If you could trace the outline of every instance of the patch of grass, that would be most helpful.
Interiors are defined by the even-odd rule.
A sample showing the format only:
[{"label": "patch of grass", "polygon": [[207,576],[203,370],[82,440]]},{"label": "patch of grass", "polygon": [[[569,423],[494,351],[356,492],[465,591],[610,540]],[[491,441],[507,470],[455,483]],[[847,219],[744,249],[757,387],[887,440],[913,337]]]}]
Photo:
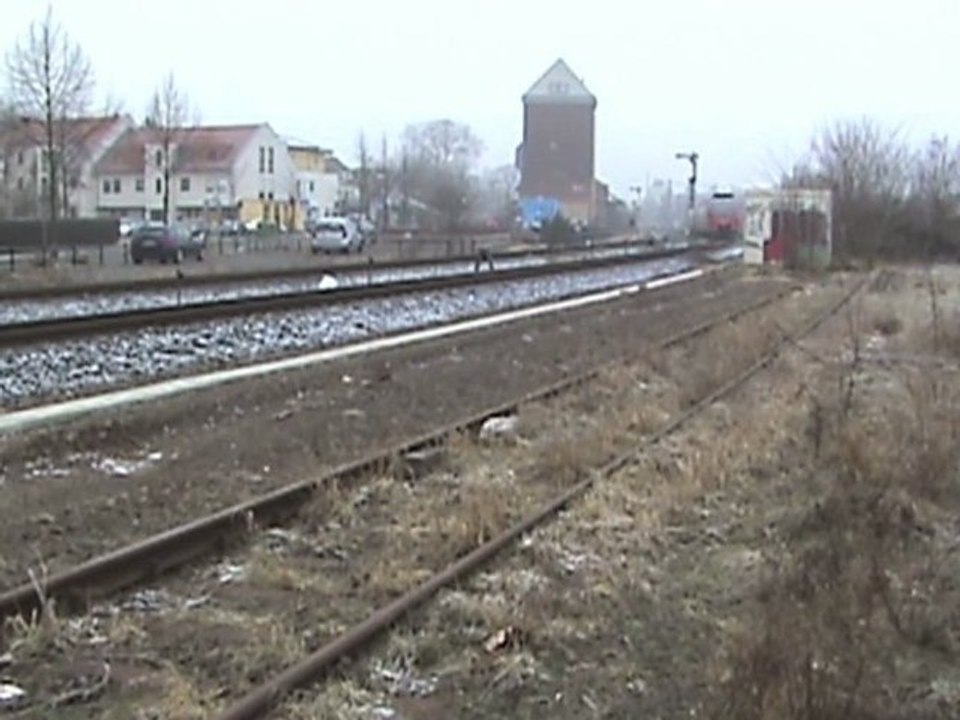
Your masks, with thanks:
[{"label": "patch of grass", "polygon": [[315,578],[297,569],[295,564],[286,562],[282,555],[263,547],[258,547],[251,552],[250,559],[246,566],[245,581],[255,587],[298,592],[305,592],[314,586]]},{"label": "patch of grass", "polygon": [[326,683],[320,692],[304,692],[285,705],[284,716],[290,720],[324,720],[328,718],[342,720],[367,720],[372,717],[373,709],[382,705],[379,697],[353,680],[343,678]]},{"label": "patch of grass", "polygon": [[877,314],[872,319],[872,327],[874,331],[885,337],[891,337],[900,333],[903,329],[903,323],[892,308],[888,308],[887,310]]},{"label": "patch of grass", "polygon": [[960,503],[958,432],[960,409],[957,396],[935,378],[907,374],[900,381],[905,393],[884,404],[868,396],[851,406],[839,397],[818,406],[828,428],[813,481],[821,488],[820,498],[787,535],[779,569],[769,577],[758,599],[758,622],[737,637],[730,650],[728,675],[711,718],[808,720],[913,718],[923,713],[923,700],[916,700],[916,684],[924,684],[924,658],[931,650],[956,659],[960,612],[954,611],[960,593],[953,578],[958,562],[934,539]]}]

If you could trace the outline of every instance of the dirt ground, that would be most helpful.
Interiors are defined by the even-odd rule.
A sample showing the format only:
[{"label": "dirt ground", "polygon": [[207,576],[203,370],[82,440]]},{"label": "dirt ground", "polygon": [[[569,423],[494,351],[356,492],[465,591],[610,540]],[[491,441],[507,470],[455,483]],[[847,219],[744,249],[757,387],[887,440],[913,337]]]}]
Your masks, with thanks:
[{"label": "dirt ground", "polygon": [[6,587],[26,582],[29,570],[42,576],[130,541],[319,473],[325,469],[419,435],[445,423],[499,404],[603,360],[626,356],[651,339],[672,333],[677,325],[722,312],[786,286],[781,278],[733,279],[735,274],[694,285],[665,289],[650,296],[410,348],[198,393],[54,430],[0,440],[3,466],[0,483],[0,579]]},{"label": "dirt ground", "polygon": [[[324,495],[290,527],[269,529],[254,546],[125,598],[69,622],[50,614],[47,621],[13,628],[11,677],[24,681],[33,702],[57,705],[57,717],[205,718],[249,687],[360,620],[374,606],[398,594],[582,476],[593,464],[628,448],[688,403],[691,378],[711,386],[748,364],[787,327],[800,322],[838,294],[841,284],[830,280],[825,287],[814,287],[671,352],[650,354],[649,342],[658,312],[647,308],[644,333],[622,347],[622,356],[635,359],[573,393],[523,408],[516,432],[498,442],[455,441],[442,468],[419,479],[380,477]],[[432,717],[463,717],[462,713],[447,711],[458,696],[466,704],[474,667],[462,677],[437,670],[455,657],[466,640],[468,653],[488,635],[505,630],[504,647],[493,655],[521,657],[513,667],[523,679],[525,658],[534,650],[532,617],[513,616],[509,605],[483,608],[488,593],[469,587],[445,596],[424,627],[403,631],[382,651],[341,680],[286,707],[282,717],[384,717],[387,711],[423,718],[424,707],[439,708]],[[565,598],[581,597],[577,573],[595,562],[574,545],[563,557],[558,576]],[[542,619],[563,608],[536,576],[529,576],[525,592],[536,593]],[[471,695],[470,708],[492,703],[488,716],[515,716],[487,692]],[[576,622],[589,637],[591,623],[601,624],[600,606],[579,609]],[[674,304],[658,331],[666,336],[683,325],[683,312]],[[588,343],[614,330],[589,315]],[[706,297],[685,290],[696,317],[703,318]],[[708,305],[716,313],[733,292],[721,288]],[[569,652],[562,644],[555,649],[545,633],[541,652]],[[609,594],[617,592],[618,571],[608,572]],[[618,307],[612,316],[631,315],[630,307]],[[397,642],[416,652],[396,655]],[[23,712],[40,718],[40,705]],[[765,286],[765,280],[735,287]]]}]

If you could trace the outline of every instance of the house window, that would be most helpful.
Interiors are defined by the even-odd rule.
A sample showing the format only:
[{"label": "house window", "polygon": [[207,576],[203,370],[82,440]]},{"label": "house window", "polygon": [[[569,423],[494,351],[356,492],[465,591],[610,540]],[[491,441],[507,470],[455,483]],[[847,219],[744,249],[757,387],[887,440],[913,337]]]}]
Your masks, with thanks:
[{"label": "house window", "polygon": [[274,148],[270,146],[268,153],[268,172],[273,175],[274,172]]},{"label": "house window", "polygon": [[71,189],[75,189],[79,186],[79,181],[77,177],[75,176],[71,176],[69,180],[69,186]]},{"label": "house window", "polygon": [[19,165],[22,165],[24,161],[24,155],[22,150],[18,151],[17,160]]},{"label": "house window", "polygon": [[273,200],[274,198],[274,194],[272,191],[268,193],[268,198],[269,200]]},{"label": "house window", "polygon": [[314,192],[315,188],[315,183],[312,179],[309,183],[309,188],[310,192]]},{"label": "house window", "polygon": [[121,193],[121,179],[117,178],[113,180],[113,192],[117,194]]},{"label": "house window", "polygon": [[262,175],[265,170],[265,149],[262,145],[259,148],[259,171]]},{"label": "house window", "polygon": [[260,191],[259,194],[259,199],[262,200],[265,198],[265,193],[262,191]]},{"label": "house window", "polygon": [[180,180],[180,190],[183,192],[189,192],[191,186],[189,177],[182,177]]},{"label": "house window", "polygon": [[137,178],[135,181],[135,188],[136,192],[144,192],[144,180],[141,178]]},{"label": "house window", "polygon": [[297,179],[296,186],[296,191],[298,195],[301,193],[301,181]]},{"label": "house window", "polygon": [[104,194],[109,194],[111,191],[111,185],[110,180],[107,179],[103,180],[102,190]]},{"label": "house window", "polygon": [[156,178],[155,184],[155,188],[156,194],[162,194],[163,188],[163,183],[162,178]]},{"label": "house window", "polygon": [[162,150],[158,149],[155,154],[155,163],[158,168],[162,167],[163,163],[163,155]]},{"label": "house window", "polygon": [[47,191],[48,182],[48,178],[46,177],[42,177],[41,180],[41,188],[44,193]]}]

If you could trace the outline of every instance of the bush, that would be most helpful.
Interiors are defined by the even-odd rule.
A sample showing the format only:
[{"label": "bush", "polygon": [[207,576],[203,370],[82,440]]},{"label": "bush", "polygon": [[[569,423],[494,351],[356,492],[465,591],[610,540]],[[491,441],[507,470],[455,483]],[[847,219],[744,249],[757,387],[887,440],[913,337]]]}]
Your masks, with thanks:
[{"label": "bush", "polygon": [[543,225],[540,234],[542,241],[550,245],[558,245],[571,244],[577,240],[578,236],[577,230],[569,220],[563,216],[558,214]]}]

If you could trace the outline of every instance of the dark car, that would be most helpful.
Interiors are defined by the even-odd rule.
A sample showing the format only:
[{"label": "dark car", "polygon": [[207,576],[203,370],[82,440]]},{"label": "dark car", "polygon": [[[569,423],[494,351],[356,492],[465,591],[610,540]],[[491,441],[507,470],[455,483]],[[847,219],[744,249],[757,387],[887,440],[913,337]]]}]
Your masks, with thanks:
[{"label": "dark car", "polygon": [[194,237],[189,228],[179,225],[157,225],[144,225],[133,232],[130,242],[130,254],[133,262],[138,265],[147,259],[155,259],[162,263],[171,262],[178,263],[189,257],[201,262],[205,243],[202,238]]}]

